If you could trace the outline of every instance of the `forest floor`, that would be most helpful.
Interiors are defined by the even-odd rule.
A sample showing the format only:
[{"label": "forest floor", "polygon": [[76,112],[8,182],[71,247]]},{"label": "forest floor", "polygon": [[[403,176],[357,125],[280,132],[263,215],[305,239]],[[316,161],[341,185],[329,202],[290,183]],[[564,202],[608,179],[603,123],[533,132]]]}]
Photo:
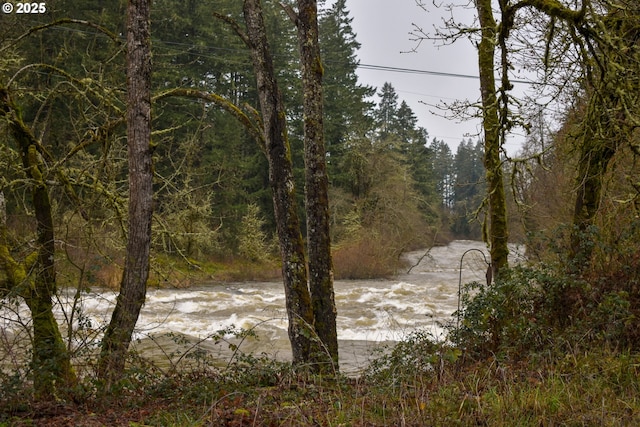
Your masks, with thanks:
[{"label": "forest floor", "polygon": [[134,372],[109,393],[102,393],[88,383],[76,397],[76,402],[28,402],[18,396],[0,411],[0,426],[128,426],[431,426],[469,425],[506,426],[598,425],[607,426],[640,425],[640,355],[596,349],[592,352],[516,361],[470,360],[456,350],[442,348],[421,360],[410,357],[403,362],[399,352],[375,363],[360,378],[347,378],[339,375],[324,377],[294,371],[291,367],[262,360],[255,360],[226,372],[191,372],[160,376],[148,371]]}]

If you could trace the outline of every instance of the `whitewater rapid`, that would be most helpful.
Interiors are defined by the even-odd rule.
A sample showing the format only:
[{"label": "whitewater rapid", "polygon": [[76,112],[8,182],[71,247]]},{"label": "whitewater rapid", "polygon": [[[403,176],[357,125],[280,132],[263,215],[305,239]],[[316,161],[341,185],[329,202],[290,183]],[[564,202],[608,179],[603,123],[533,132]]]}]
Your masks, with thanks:
[{"label": "whitewater rapid", "polygon": [[[380,345],[401,340],[416,329],[431,334],[435,340],[445,339],[446,328],[442,326],[455,321],[453,314],[457,310],[459,284],[474,281],[485,281],[487,250],[480,241],[453,241],[449,245],[404,254],[407,269],[389,280],[338,280],[334,284],[341,369],[348,371],[356,371],[366,365],[373,349]],[[237,342],[244,352],[265,354],[283,360],[290,358],[284,292],[282,282],[244,282],[240,283],[217,283],[185,289],[150,289],[136,327],[134,344],[140,353],[158,359],[172,353],[176,340],[167,338],[168,333],[185,337],[189,343],[198,343],[198,347],[214,352],[222,359],[230,357],[232,353],[225,346],[212,342],[222,330],[236,329],[251,330],[255,336]],[[95,291],[82,296],[75,312],[75,329],[81,323],[86,330],[101,331],[109,321],[117,297],[113,291]],[[0,319],[3,329],[29,324],[29,314],[23,309],[8,310],[4,308]],[[71,316],[72,293],[61,296],[55,312],[62,323]],[[511,249],[515,260],[519,255],[515,246]]]}]

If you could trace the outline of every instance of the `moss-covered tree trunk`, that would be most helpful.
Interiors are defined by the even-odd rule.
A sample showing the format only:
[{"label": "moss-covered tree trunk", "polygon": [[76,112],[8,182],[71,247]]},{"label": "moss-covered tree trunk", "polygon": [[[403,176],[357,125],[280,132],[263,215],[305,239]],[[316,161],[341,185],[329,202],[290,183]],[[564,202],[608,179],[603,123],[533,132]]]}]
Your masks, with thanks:
[{"label": "moss-covered tree trunk", "polygon": [[48,188],[38,149],[38,143],[31,131],[24,124],[6,89],[0,87],[0,111],[8,122],[11,134],[18,145],[25,174],[28,178],[36,221],[36,250],[23,261],[19,262],[12,257],[6,236],[6,225],[4,218],[0,227],[0,262],[7,276],[7,290],[12,290],[24,299],[31,312],[33,324],[33,345],[32,366],[34,378],[34,389],[38,397],[52,396],[58,387],[64,387],[73,384],[76,378],[56,320],[53,314],[53,298],[56,293],[55,254],[54,226]]},{"label": "moss-covered tree trunk", "polygon": [[256,76],[261,113],[264,126],[265,150],[269,166],[269,179],[272,192],[277,231],[281,250],[282,268],[287,311],[289,323],[288,332],[291,344],[294,364],[310,363],[311,359],[314,330],[313,325],[314,320],[307,280],[305,253],[297,209],[291,153],[286,130],[286,116],[281,94],[277,84],[263,17],[262,6],[260,0],[245,0],[243,9],[247,32],[245,41],[250,48]]},{"label": "moss-covered tree trunk", "polygon": [[605,142],[591,138],[581,142],[577,179],[577,187],[573,217],[573,226],[571,234],[570,261],[570,268],[577,272],[583,271],[590,263],[593,247],[595,230],[592,229],[600,205],[604,176],[610,161],[615,153],[615,149]]},{"label": "moss-covered tree trunk", "polygon": [[490,249],[493,277],[497,276],[500,270],[508,266],[508,236],[507,213],[503,174],[500,156],[501,141],[500,132],[500,117],[499,104],[496,94],[495,71],[495,54],[497,39],[497,25],[492,12],[492,0],[477,0],[476,5],[481,31],[481,39],[478,48],[480,83],[483,112],[484,148],[484,162],[486,173],[488,200],[488,230],[487,237]]},{"label": "moss-covered tree trunk", "polygon": [[149,261],[151,241],[151,229],[153,206],[151,128],[151,101],[150,94],[151,72],[150,9],[150,0],[129,0],[127,12],[127,127],[129,182],[129,216],[128,235],[123,276],[117,302],[103,340],[99,368],[100,376],[109,382],[118,379],[124,371],[126,356],[139,315],[146,296],[146,288],[149,271]]},{"label": "moss-covered tree trunk", "polygon": [[598,232],[594,227],[601,203],[601,197],[609,164],[621,145],[633,140],[634,122],[631,109],[625,107],[625,103],[631,104],[637,102],[638,95],[626,93],[625,88],[632,92],[635,79],[627,78],[618,71],[622,64],[627,67],[629,75],[635,67],[622,60],[613,61],[621,57],[612,53],[606,57],[610,62],[604,68],[600,80],[593,81],[585,111],[585,115],[578,127],[578,132],[575,136],[576,150],[578,154],[578,160],[576,180],[576,194],[573,214],[569,256],[570,268],[573,272],[582,272],[590,266],[594,246]]},{"label": "moss-covered tree trunk", "polygon": [[298,31],[299,47],[301,58],[304,110],[305,186],[305,196],[309,266],[309,281],[316,331],[324,347],[318,357],[318,362],[325,362],[325,355],[329,356],[331,365],[321,364],[322,368],[338,369],[338,346],[336,320],[337,314],[334,295],[333,270],[331,250],[328,185],[323,119],[323,92],[322,87],[323,69],[318,38],[317,0],[299,0],[296,24]]},{"label": "moss-covered tree trunk", "polygon": [[[570,267],[576,272],[582,272],[591,265],[591,260],[597,234],[603,232],[594,228],[601,203],[601,198],[609,165],[620,148],[628,143],[636,155],[640,154],[637,145],[637,132],[640,125],[640,69],[638,65],[640,32],[640,8],[636,5],[626,8],[611,5],[606,13],[600,17],[599,27],[608,30],[598,40],[598,48],[593,50],[585,60],[585,70],[589,67],[589,60],[598,64],[597,68],[586,73],[587,99],[584,117],[578,128],[575,140],[578,145],[578,167],[576,185],[577,190],[574,207],[570,254]],[[576,19],[576,26],[582,22]]]}]

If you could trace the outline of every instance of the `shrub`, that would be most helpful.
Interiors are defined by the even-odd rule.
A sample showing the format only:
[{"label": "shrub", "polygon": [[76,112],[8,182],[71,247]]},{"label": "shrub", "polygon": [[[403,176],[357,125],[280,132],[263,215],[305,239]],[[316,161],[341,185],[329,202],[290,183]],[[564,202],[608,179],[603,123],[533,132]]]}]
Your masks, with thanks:
[{"label": "shrub", "polygon": [[272,258],[274,252],[274,246],[263,229],[265,221],[261,216],[259,207],[255,204],[250,204],[247,208],[247,212],[242,219],[238,237],[238,250],[240,255],[247,260],[255,262],[265,262]]},{"label": "shrub", "polygon": [[491,353],[502,357],[523,358],[542,352],[551,353],[572,349],[606,346],[633,350],[637,349],[640,336],[640,328],[638,323],[640,298],[635,291],[634,275],[618,271],[594,277],[584,277],[568,273],[560,269],[547,266],[519,267],[506,272],[492,286],[476,283],[466,284],[462,297],[462,308],[458,314],[460,323],[450,329],[452,341],[472,355],[485,356]]},{"label": "shrub", "polygon": [[372,236],[365,236],[341,245],[333,251],[333,260],[336,278],[343,279],[369,279],[387,277],[395,274],[399,266],[398,253],[382,241]]},{"label": "shrub", "polygon": [[554,336],[557,342],[567,338],[570,327],[584,310],[580,303],[585,284],[570,276],[559,274],[551,268],[518,267],[504,273],[491,287],[476,282],[465,285],[462,297],[462,308],[458,314],[460,322],[455,329],[451,330],[453,341],[472,354],[485,354],[489,352],[506,356],[518,358],[547,348],[553,344]]},{"label": "shrub", "polygon": [[424,331],[415,331],[392,347],[383,347],[376,351],[380,353],[367,368],[365,375],[371,382],[383,385],[397,385],[412,381],[416,378],[433,376],[439,366],[444,347],[437,344],[435,338],[430,334]]}]

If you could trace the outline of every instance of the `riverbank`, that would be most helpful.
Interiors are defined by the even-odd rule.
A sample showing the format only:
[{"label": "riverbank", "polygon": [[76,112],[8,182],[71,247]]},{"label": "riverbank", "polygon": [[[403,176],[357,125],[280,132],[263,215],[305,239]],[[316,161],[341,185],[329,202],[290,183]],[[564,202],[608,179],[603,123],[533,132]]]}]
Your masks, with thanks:
[{"label": "riverbank", "polygon": [[[281,281],[281,263],[276,254],[259,260],[249,260],[238,257],[209,257],[191,258],[172,254],[154,253],[151,257],[151,267],[148,288],[175,288],[179,289],[213,283]],[[358,240],[350,244],[343,244],[333,249],[334,279],[339,280],[390,278],[404,270],[406,263],[400,253],[384,246],[378,246],[371,242]],[[113,254],[108,258],[89,253],[82,255],[83,260],[62,258],[57,262],[58,275],[61,287],[96,287],[110,289],[118,289],[122,275],[122,255]]]}]

